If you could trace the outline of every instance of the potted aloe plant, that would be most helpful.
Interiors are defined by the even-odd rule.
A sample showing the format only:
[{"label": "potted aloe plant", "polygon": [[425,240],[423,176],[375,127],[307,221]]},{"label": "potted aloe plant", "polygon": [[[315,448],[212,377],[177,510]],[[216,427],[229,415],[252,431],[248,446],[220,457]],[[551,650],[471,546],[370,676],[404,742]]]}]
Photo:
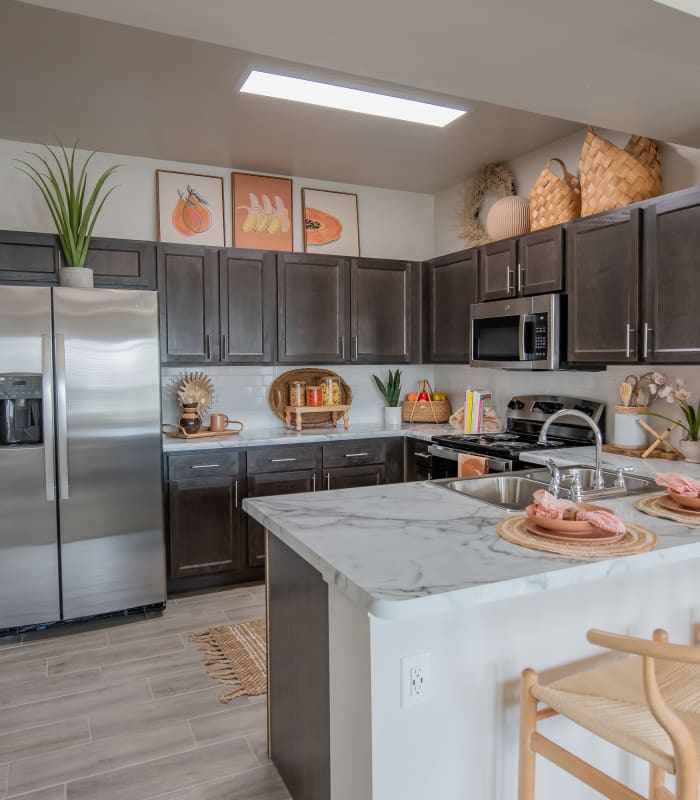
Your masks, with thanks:
[{"label": "potted aloe plant", "polygon": [[59,272],[60,284],[84,288],[93,286],[93,271],[85,265],[91,237],[96,222],[108,197],[116,187],[112,187],[103,192],[106,182],[121,165],[110,166],[99,176],[88,195],[88,165],[96,152],[89,153],[80,167],[76,162],[77,142],[68,152],[59,140],[58,147],[43,146],[46,151],[45,155],[33,152],[27,154],[34,159],[34,163],[20,159],[14,159],[20,164],[17,168],[31,179],[40,191],[47,205],[58,234],[66,264]]},{"label": "potted aloe plant", "polygon": [[672,385],[668,385],[665,377],[660,373],[654,373],[654,382],[657,388],[651,390],[669,403],[677,402],[682,412],[685,422],[654,412],[647,412],[651,416],[657,417],[669,422],[678,424],[686,433],[686,437],[679,442],[679,446],[686,460],[691,463],[700,463],[700,400],[695,408],[689,401],[692,395],[685,387],[685,381],[681,378],[676,378]]},{"label": "potted aloe plant", "polygon": [[385,384],[377,375],[372,375],[374,381],[377,388],[385,401],[384,413],[385,423],[387,427],[401,427],[401,409],[400,405],[401,385],[401,370],[397,369],[393,372],[388,370],[388,377]]}]

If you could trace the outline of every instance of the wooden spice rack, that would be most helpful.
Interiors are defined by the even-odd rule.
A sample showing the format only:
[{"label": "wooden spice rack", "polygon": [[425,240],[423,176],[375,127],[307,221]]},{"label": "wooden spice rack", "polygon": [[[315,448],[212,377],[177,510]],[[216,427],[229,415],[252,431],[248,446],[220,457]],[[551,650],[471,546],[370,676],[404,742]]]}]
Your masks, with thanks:
[{"label": "wooden spice rack", "polygon": [[297,431],[302,431],[303,417],[306,414],[329,413],[332,425],[336,426],[339,419],[343,418],[344,429],[348,429],[350,404],[340,404],[342,405],[320,406],[292,406],[288,405],[284,407],[285,423],[287,430],[291,429],[292,421],[292,417],[295,416],[295,426]]}]

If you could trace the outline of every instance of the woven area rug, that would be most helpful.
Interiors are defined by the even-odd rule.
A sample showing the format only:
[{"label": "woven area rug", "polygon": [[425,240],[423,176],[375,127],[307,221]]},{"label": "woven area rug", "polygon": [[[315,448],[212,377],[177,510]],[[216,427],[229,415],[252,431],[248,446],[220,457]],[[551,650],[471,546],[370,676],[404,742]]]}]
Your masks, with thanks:
[{"label": "woven area rug", "polygon": [[220,696],[221,702],[225,703],[244,695],[254,696],[267,693],[266,628],[265,620],[259,619],[237,625],[212,628],[201,634],[190,634],[189,640],[201,645],[202,659],[210,676],[216,681],[231,687]]}]

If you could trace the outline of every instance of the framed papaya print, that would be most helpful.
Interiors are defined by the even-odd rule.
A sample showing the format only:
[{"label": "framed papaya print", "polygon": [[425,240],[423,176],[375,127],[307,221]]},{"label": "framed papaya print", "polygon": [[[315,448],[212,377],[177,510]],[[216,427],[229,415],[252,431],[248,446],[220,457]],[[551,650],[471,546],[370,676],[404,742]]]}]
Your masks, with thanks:
[{"label": "framed papaya print", "polygon": [[233,221],[233,246],[237,247],[281,251],[293,251],[292,179],[235,172],[232,175]]},{"label": "framed papaya print", "polygon": [[303,188],[302,192],[304,247],[305,252],[323,253],[348,256],[360,256],[360,251],[357,195],[334,191]]},{"label": "framed papaya print", "polygon": [[158,226],[158,240],[162,242],[179,243],[225,247],[224,199],[223,178],[198,174],[177,172],[165,170],[156,170],[156,183]]}]

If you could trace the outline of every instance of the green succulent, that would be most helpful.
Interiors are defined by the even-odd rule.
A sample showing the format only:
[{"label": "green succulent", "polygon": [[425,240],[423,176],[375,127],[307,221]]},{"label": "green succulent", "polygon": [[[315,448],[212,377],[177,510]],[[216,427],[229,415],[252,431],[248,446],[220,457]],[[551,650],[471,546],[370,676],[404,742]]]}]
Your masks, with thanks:
[{"label": "green succulent", "polygon": [[401,370],[397,369],[393,372],[389,369],[386,384],[376,375],[372,375],[375,384],[380,393],[385,400],[387,406],[394,407],[399,405],[401,390]]}]

